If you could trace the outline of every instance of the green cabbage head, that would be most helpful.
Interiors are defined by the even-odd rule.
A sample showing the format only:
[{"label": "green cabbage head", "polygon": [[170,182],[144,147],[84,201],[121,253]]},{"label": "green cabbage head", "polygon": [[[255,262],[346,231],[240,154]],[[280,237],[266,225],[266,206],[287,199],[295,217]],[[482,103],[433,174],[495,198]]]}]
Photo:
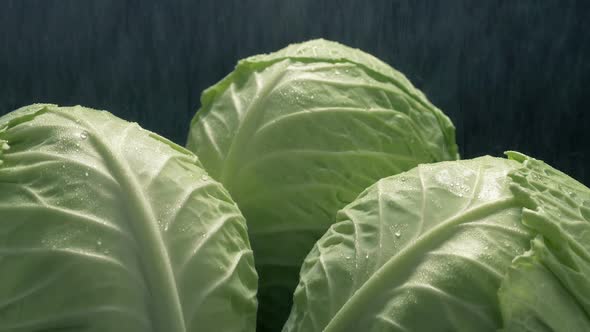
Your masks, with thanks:
[{"label": "green cabbage head", "polygon": [[361,193],[357,199],[338,212],[337,221],[315,245],[302,266],[300,281],[294,295],[294,305],[283,332],[410,331],[590,331],[590,190],[566,175],[539,161],[511,151],[508,159],[487,157],[422,165],[407,172],[382,179]]},{"label": "green cabbage head", "polygon": [[224,188],[209,177],[194,154],[157,135],[107,113],[80,107],[59,107],[52,105],[33,105],[13,112],[0,119],[0,331],[122,331],[129,332],[254,331],[257,305],[256,297],[257,279],[244,218]]},{"label": "green cabbage head", "polygon": [[245,215],[260,277],[259,299],[260,303],[259,316],[267,317],[258,324],[261,330],[278,331],[286,318],[302,261],[315,242],[333,222],[336,211],[351,201],[365,188],[381,178],[405,171],[419,164],[458,159],[454,128],[450,120],[400,73],[369,54],[327,40],[313,40],[305,43],[291,45],[274,53],[254,56],[240,61],[233,72],[203,93],[201,100],[202,106],[192,121],[187,147],[198,155],[207,171],[227,188]]}]

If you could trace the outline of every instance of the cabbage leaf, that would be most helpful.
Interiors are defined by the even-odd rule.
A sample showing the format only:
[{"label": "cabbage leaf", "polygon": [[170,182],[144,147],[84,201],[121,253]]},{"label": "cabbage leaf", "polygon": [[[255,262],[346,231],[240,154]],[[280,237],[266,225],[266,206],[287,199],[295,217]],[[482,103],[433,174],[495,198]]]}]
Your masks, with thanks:
[{"label": "cabbage leaf", "polygon": [[380,180],[337,214],[338,221],[316,244],[304,262],[299,284],[294,295],[294,306],[283,331],[461,331],[588,331],[590,325],[590,189],[563,173],[538,160],[516,152],[508,152],[509,159],[485,157],[469,160],[422,165],[408,172]]},{"label": "cabbage leaf", "polygon": [[509,157],[522,163],[523,167],[514,170],[510,175],[513,182],[511,189],[524,207],[522,222],[537,235],[528,252],[516,258],[499,291],[499,295],[506,331],[590,331],[590,189],[563,173],[540,161],[515,152],[508,152]]},{"label": "cabbage leaf", "polygon": [[257,279],[244,218],[226,190],[209,177],[193,154],[159,136],[107,113],[79,107],[59,107],[52,105],[31,105],[0,118],[0,270],[2,274],[0,285],[0,331],[24,331],[251,331],[255,330]]},{"label": "cabbage leaf", "polygon": [[295,292],[293,309],[283,331],[287,332],[302,331],[494,331],[503,325],[497,295],[498,289],[513,259],[526,251],[533,236],[521,223],[522,209],[509,188],[508,172],[520,166],[517,162],[501,158],[481,157],[476,159],[423,165],[404,173],[383,179],[367,189],[353,202],[340,211],[337,216],[337,221],[316,244],[303,264],[300,282]]},{"label": "cabbage leaf", "polygon": [[228,189],[245,215],[260,277],[259,299],[260,305],[259,314],[267,318],[259,323],[261,330],[278,331],[286,318],[302,261],[313,245],[334,221],[335,212],[351,201],[365,188],[381,178],[407,170],[419,164],[458,158],[454,129],[451,121],[400,73],[369,54],[327,40],[315,40],[293,45],[274,53],[259,55],[241,60],[233,72],[217,84],[204,91],[201,100],[202,106],[192,121],[187,147],[199,156],[208,172]]}]

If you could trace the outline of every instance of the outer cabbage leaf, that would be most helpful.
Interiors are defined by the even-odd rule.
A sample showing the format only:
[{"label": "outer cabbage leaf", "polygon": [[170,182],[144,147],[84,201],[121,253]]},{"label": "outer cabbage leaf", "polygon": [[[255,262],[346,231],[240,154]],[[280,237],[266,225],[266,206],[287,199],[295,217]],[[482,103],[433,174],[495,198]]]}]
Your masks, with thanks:
[{"label": "outer cabbage leaf", "polygon": [[273,320],[259,322],[262,328],[278,330],[289,312],[290,302],[302,261],[315,242],[333,222],[336,211],[351,201],[365,188],[381,178],[407,170],[419,164],[458,158],[453,126],[449,119],[438,109],[400,73],[374,57],[359,50],[324,40],[315,40],[291,46],[274,53],[255,56],[240,61],[234,71],[217,84],[203,92],[202,105],[191,125],[187,147],[197,154],[210,174],[224,184],[239,205],[249,223],[250,237],[255,254],[257,269],[260,275],[259,315]]},{"label": "outer cabbage leaf", "polygon": [[510,188],[525,207],[523,211],[523,224],[538,235],[532,245],[531,251],[522,257],[518,257],[503,284],[499,294],[502,305],[502,314],[508,331],[590,331],[590,189],[563,173],[540,161],[515,152],[507,153],[511,158],[522,162],[523,166],[510,173],[513,183]]},{"label": "outer cabbage leaf", "polygon": [[533,246],[532,250],[515,259],[506,277],[502,282],[499,292],[500,307],[502,314],[504,326],[503,331],[535,332],[572,331],[590,331],[590,322],[587,315],[555,275],[543,264],[538,254],[547,250],[541,236],[532,242]]},{"label": "outer cabbage leaf", "polygon": [[208,176],[192,153],[134,124],[119,119],[108,113],[77,107],[62,108],[50,105],[32,105],[0,118],[0,144],[2,148],[0,177],[0,331],[254,331],[255,325],[257,275],[255,271],[244,218],[224,188]]},{"label": "outer cabbage leaf", "polygon": [[337,221],[317,243],[307,257],[302,267],[300,282],[295,292],[293,309],[283,331],[287,332],[302,331],[494,331],[503,326],[497,292],[513,258],[527,250],[533,235],[521,223],[521,207],[509,189],[508,172],[519,166],[517,162],[499,158],[483,157],[478,159],[421,165],[405,173],[383,179],[367,189],[353,202],[337,213]]}]

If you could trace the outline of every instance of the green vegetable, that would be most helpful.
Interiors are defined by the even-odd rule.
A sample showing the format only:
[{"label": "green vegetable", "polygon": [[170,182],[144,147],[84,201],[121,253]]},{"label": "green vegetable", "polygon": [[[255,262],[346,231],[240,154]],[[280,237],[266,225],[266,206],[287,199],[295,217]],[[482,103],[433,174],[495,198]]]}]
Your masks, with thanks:
[{"label": "green vegetable", "polygon": [[193,154],[159,136],[107,113],[79,107],[58,107],[51,105],[32,105],[0,118],[0,209],[0,331],[32,331],[254,331],[255,323],[257,278],[244,219],[224,188],[209,177]]},{"label": "green vegetable", "polygon": [[380,180],[337,214],[337,221],[316,244],[303,263],[300,281],[294,295],[294,306],[283,332],[302,331],[497,331],[590,331],[590,252],[590,189],[541,162],[517,153],[509,153],[511,160],[489,157],[419,166],[411,171]]},{"label": "green vegetable", "polygon": [[449,119],[438,109],[400,73],[374,57],[359,50],[324,40],[315,40],[292,45],[275,53],[251,57],[240,61],[233,72],[202,94],[202,106],[192,122],[187,147],[198,155],[209,173],[226,187],[245,215],[260,277],[259,299],[260,305],[259,315],[266,318],[258,323],[262,330],[278,331],[287,316],[301,263],[315,242],[333,222],[336,211],[351,201],[365,188],[380,178],[407,170],[419,164],[458,158],[453,126]]},{"label": "green vegetable", "polygon": [[523,214],[523,224],[538,234],[532,244],[530,251],[515,260],[508,275],[503,282],[499,294],[506,331],[590,331],[590,190],[565,174],[539,161],[517,153],[511,152],[508,156],[522,162],[524,166],[515,171],[510,175],[514,182],[511,188],[524,207]]},{"label": "green vegetable", "polygon": [[483,157],[478,159],[422,165],[408,172],[381,180],[366,190],[353,202],[338,213],[337,221],[313,248],[302,267],[301,279],[294,296],[294,307],[283,331],[427,331],[492,331],[502,324],[497,297],[498,287],[513,258],[527,250],[531,235],[520,222],[521,210],[516,199],[509,190],[508,172],[518,166],[517,162],[491,157]]}]

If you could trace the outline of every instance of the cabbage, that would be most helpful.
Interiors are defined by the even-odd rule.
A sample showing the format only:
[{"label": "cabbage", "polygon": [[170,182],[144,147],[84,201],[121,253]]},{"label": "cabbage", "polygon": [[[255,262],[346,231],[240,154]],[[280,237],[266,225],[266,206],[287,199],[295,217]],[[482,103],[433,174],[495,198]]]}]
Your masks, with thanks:
[{"label": "cabbage", "polygon": [[259,321],[260,328],[275,331],[284,323],[302,261],[315,242],[333,222],[336,211],[351,201],[365,188],[377,180],[409,169],[419,164],[458,158],[453,126],[449,119],[426,99],[403,75],[377,59],[359,50],[324,40],[314,40],[305,43],[291,45],[275,53],[255,56],[240,61],[234,71],[221,81],[204,92],[201,99],[202,105],[191,125],[187,147],[198,155],[208,172],[225,186],[239,205],[247,220],[257,268],[260,276],[259,299],[260,303],[259,316],[266,317],[264,321]]},{"label": "cabbage", "polygon": [[257,279],[244,218],[224,188],[209,177],[193,154],[159,136],[107,113],[79,107],[58,107],[51,105],[32,105],[0,118],[0,268],[2,274],[0,285],[0,331],[223,331],[251,331],[255,330]]},{"label": "cabbage", "polygon": [[301,272],[301,279],[294,296],[294,307],[283,331],[416,331],[493,331],[502,324],[497,296],[497,290],[513,258],[523,253],[528,247],[532,235],[521,223],[521,208],[509,189],[508,172],[519,166],[517,162],[499,158],[483,157],[478,159],[422,165],[408,172],[383,179],[367,189],[353,202],[340,211],[337,216],[337,223],[319,240],[305,260]]},{"label": "cabbage", "polygon": [[590,331],[590,207],[590,190],[564,174],[537,160],[513,152],[508,154],[512,160],[488,157],[423,165],[401,174],[382,179],[361,193],[357,199],[337,213],[337,221],[315,245],[302,266],[300,280],[294,295],[294,305],[283,332],[306,331],[498,331]]}]

